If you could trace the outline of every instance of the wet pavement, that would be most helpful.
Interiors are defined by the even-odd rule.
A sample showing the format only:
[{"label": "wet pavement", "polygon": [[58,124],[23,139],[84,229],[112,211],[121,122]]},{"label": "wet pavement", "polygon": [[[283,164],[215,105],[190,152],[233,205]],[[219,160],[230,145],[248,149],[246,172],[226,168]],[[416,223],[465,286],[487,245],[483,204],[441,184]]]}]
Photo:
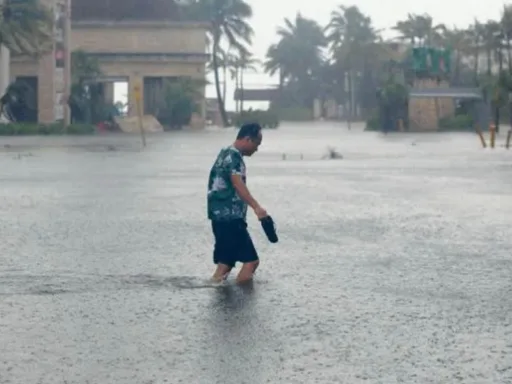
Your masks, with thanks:
[{"label": "wet pavement", "polygon": [[[449,134],[383,135],[327,124],[312,126],[297,124],[266,132],[260,153],[247,160],[250,188],[276,220],[281,243],[270,245],[252,215],[249,223],[263,263],[253,286],[214,288],[203,283],[212,271],[210,227],[205,219],[205,192],[208,169],[219,147],[233,139],[234,130],[151,135],[147,149],[141,152],[138,136],[79,138],[0,138],[0,203],[0,383],[25,384],[186,383],[203,384],[316,383],[512,383],[512,151],[505,151],[501,136],[496,150],[482,150],[475,134]],[[342,160],[321,160],[328,146],[336,147],[344,156]]]}]

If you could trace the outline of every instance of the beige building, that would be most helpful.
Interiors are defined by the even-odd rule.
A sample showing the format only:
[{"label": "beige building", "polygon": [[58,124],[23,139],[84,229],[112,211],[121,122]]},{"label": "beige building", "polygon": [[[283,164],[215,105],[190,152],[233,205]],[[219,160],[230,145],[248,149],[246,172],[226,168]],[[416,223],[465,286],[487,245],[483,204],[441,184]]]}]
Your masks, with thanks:
[{"label": "beige building", "polygon": [[[153,113],[154,107],[152,101],[155,90],[164,78],[190,77],[204,80],[207,59],[206,25],[197,23],[173,21],[177,16],[162,14],[173,10],[166,9],[158,14],[148,15],[145,10],[153,6],[152,2],[165,4],[158,0],[147,0],[143,3],[137,0],[127,0],[131,5],[116,1],[106,2],[110,8],[105,8],[105,2],[96,8],[93,0],[43,0],[54,3],[74,1],[73,14],[67,30],[64,30],[64,45],[69,45],[71,51],[82,50],[97,58],[100,64],[103,76],[100,81],[105,83],[105,96],[113,101],[113,83],[127,81],[129,86],[128,98],[129,108],[128,114],[132,116],[137,113],[134,90],[138,86],[141,90],[144,113]],[[11,58],[11,82],[18,78],[37,78],[37,89],[38,121],[47,123],[62,119],[66,97],[59,92],[68,88],[67,65],[59,73],[59,46],[56,42],[54,51],[37,61],[25,58]],[[193,120],[195,125],[204,125],[205,107],[204,88],[200,102],[201,112]],[[115,13],[116,7],[126,14],[121,17]],[[152,11],[159,13],[156,4]],[[140,8],[140,20],[136,19]]]}]

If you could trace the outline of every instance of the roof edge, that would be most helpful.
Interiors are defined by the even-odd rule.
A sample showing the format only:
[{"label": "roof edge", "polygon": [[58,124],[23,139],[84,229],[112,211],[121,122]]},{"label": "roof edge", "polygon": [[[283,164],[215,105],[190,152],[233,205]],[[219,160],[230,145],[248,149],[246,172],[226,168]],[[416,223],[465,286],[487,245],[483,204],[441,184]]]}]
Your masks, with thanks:
[{"label": "roof edge", "polygon": [[210,25],[206,22],[188,21],[185,22],[181,21],[166,20],[156,21],[129,20],[72,20],[71,25],[72,28],[145,28],[165,28],[188,29],[207,29]]}]

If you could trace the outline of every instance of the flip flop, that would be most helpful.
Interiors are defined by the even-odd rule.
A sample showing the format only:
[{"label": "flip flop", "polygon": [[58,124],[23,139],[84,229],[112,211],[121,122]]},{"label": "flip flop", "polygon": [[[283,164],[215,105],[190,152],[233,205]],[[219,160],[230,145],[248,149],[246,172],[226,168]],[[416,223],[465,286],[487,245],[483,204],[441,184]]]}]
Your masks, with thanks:
[{"label": "flip flop", "polygon": [[267,216],[267,217],[260,219],[261,225],[268,239],[271,243],[277,243],[278,241],[278,236],[277,236],[275,224],[271,216]]}]

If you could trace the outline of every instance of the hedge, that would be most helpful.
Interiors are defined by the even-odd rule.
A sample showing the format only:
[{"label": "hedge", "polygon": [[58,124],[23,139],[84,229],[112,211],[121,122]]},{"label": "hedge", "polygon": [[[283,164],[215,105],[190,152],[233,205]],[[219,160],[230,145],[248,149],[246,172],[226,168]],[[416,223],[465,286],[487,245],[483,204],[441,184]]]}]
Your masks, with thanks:
[{"label": "hedge", "polygon": [[94,134],[96,130],[95,126],[84,124],[71,124],[65,129],[64,125],[59,123],[49,124],[25,123],[9,123],[1,124],[0,122],[0,136],[19,136],[42,135],[87,135]]},{"label": "hedge", "polygon": [[473,118],[468,115],[458,115],[451,117],[441,118],[438,123],[439,127],[439,131],[469,131],[474,129],[473,124]]},{"label": "hedge", "polygon": [[279,125],[279,120],[277,115],[274,111],[268,110],[269,111],[259,110],[249,110],[233,116],[233,124],[236,126],[240,126],[247,123],[258,123],[264,128],[276,129]]},{"label": "hedge", "polygon": [[313,111],[312,109],[303,108],[297,107],[293,107],[289,108],[281,108],[277,110],[279,120],[284,121],[290,121],[297,122],[306,121],[310,121],[314,120]]}]

